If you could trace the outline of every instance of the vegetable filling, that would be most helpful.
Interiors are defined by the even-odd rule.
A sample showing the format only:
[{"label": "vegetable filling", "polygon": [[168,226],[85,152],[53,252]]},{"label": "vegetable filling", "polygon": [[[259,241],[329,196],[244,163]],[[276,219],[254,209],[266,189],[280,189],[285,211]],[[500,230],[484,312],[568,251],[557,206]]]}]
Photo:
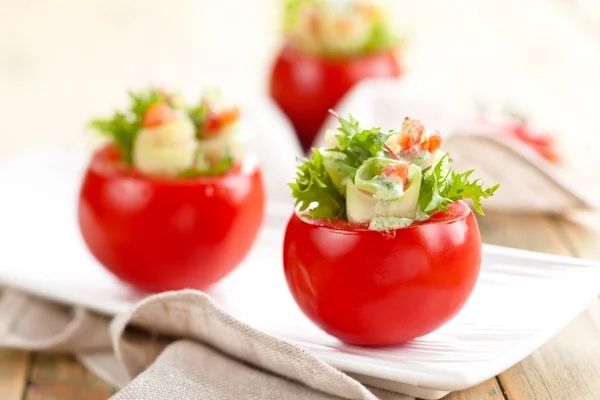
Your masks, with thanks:
[{"label": "vegetable filling", "polygon": [[299,210],[312,219],[343,219],[355,224],[368,225],[369,229],[382,231],[406,227],[417,221],[423,221],[439,212],[447,212],[449,205],[459,200],[468,199],[472,201],[475,211],[483,215],[481,201],[493,195],[500,185],[484,188],[480,179],[470,180],[473,170],[458,174],[450,167],[448,155],[440,149],[442,138],[438,131],[427,134],[423,125],[417,120],[406,117],[399,132],[385,131],[380,128],[363,129],[351,115],[347,120],[332,113],[339,119],[340,127],[336,130],[330,130],[325,134],[326,149],[314,149],[312,158],[299,160],[296,181],[289,184]]},{"label": "vegetable filling", "polygon": [[329,57],[350,57],[371,52],[390,50],[397,46],[400,41],[399,37],[394,33],[385,11],[378,5],[372,1],[359,0],[351,1],[319,0],[286,0],[284,15],[284,31],[288,41],[294,48],[306,53]]},{"label": "vegetable filling", "polygon": [[204,95],[197,104],[188,105],[177,95],[160,90],[152,89],[143,92],[129,93],[130,105],[128,109],[116,112],[111,118],[91,120],[90,126],[121,151],[122,163],[149,175],[173,177],[193,177],[222,175],[239,163],[243,157],[250,137],[240,122],[240,112],[237,107],[224,104],[218,95],[214,93]]}]

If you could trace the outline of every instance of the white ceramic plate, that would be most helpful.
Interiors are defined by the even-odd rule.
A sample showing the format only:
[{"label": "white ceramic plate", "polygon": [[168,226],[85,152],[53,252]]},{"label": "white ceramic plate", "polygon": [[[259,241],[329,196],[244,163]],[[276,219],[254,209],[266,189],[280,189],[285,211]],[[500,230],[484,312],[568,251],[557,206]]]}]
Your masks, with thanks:
[{"label": "white ceramic plate", "polygon": [[[288,293],[281,266],[282,235],[289,208],[271,204],[265,226],[251,255],[236,271],[209,291],[218,304],[239,319],[263,331],[306,348],[318,357],[349,373],[365,383],[428,399],[439,399],[450,391],[465,389],[496,375],[529,355],[580,313],[600,291],[599,267],[595,263],[492,246],[485,246],[482,272],[474,293],[466,306],[455,319],[437,331],[403,346],[373,349],[346,346],[319,330],[303,316]],[[124,311],[141,296],[120,283],[102,269],[86,250],[77,230],[75,214],[77,193],[83,159],[63,151],[39,153],[17,159],[0,168],[0,284],[17,287],[58,301],[82,305],[110,315]]]}]

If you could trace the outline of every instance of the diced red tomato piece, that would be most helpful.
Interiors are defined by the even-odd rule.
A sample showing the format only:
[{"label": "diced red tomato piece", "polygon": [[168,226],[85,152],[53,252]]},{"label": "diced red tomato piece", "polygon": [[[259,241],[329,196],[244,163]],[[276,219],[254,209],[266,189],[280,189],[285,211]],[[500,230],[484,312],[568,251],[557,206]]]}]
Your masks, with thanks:
[{"label": "diced red tomato piece", "polygon": [[440,133],[436,131],[432,135],[427,138],[426,139],[427,144],[428,144],[426,149],[431,153],[433,153],[437,151],[441,146],[442,140]]},{"label": "diced red tomato piece", "polygon": [[240,112],[239,108],[235,107],[231,108],[223,111],[220,115],[221,121],[222,126],[226,126],[236,122],[240,117]]},{"label": "diced red tomato piece", "polygon": [[403,134],[398,137],[398,144],[401,146],[402,150],[406,150],[411,147],[411,139],[409,135],[405,135]]},{"label": "diced red tomato piece", "polygon": [[174,120],[178,118],[177,112],[166,103],[154,103],[148,107],[144,114],[142,123],[144,127],[150,128],[159,126],[170,121]]},{"label": "diced red tomato piece", "polygon": [[413,146],[422,144],[422,138],[425,129],[423,124],[418,120],[412,119],[407,117],[403,122],[401,133],[399,141],[404,151],[410,150]]},{"label": "diced red tomato piece", "polygon": [[204,125],[204,133],[209,134],[213,134],[219,132],[222,128],[235,122],[239,119],[240,115],[240,111],[238,107],[234,107],[223,111],[219,113],[210,112],[208,115]]},{"label": "diced red tomato piece", "polygon": [[207,134],[215,133],[219,131],[220,127],[220,122],[219,115],[212,112],[208,113],[208,114],[204,123],[203,132]]},{"label": "diced red tomato piece", "polygon": [[314,10],[311,10],[309,16],[309,29],[311,34],[315,37],[319,37],[321,33],[321,24],[319,20],[319,16],[317,14]]},{"label": "diced red tomato piece", "polygon": [[393,164],[388,164],[382,173],[382,175],[386,177],[395,176],[399,177],[403,184],[408,180],[408,175],[409,163],[395,163]]}]

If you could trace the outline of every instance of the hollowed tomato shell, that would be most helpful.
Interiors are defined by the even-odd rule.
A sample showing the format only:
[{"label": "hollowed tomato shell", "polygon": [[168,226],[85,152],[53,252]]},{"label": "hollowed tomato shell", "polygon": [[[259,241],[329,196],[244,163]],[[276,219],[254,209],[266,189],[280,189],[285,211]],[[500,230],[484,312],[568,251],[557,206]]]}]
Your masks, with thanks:
[{"label": "hollowed tomato shell", "polygon": [[264,192],[261,174],[256,164],[247,160],[223,176],[192,178],[157,178],[144,175],[121,164],[118,149],[106,147],[94,155],[85,173],[79,199],[79,224],[84,241],[96,259],[121,280],[143,291],[155,292],[188,288],[203,289],[227,275],[244,259],[256,238],[264,213]]},{"label": "hollowed tomato shell", "polygon": [[304,150],[309,149],[326,117],[329,109],[334,108],[341,98],[357,83],[366,78],[373,77],[397,77],[401,75],[401,68],[395,51],[375,52],[352,58],[325,58],[303,53],[286,44],[278,55],[274,63],[270,78],[270,94],[292,123]]},{"label": "hollowed tomato shell", "polygon": [[430,333],[454,317],[464,305],[472,292],[479,274],[481,259],[481,240],[476,220],[471,210],[463,202],[456,202],[449,207],[449,212],[436,214],[426,222],[387,232],[379,232],[351,226],[346,222],[330,224],[307,219],[295,212],[287,225],[284,244],[284,268],[288,285],[295,300],[306,316],[327,333],[349,344],[375,346],[399,344]]}]

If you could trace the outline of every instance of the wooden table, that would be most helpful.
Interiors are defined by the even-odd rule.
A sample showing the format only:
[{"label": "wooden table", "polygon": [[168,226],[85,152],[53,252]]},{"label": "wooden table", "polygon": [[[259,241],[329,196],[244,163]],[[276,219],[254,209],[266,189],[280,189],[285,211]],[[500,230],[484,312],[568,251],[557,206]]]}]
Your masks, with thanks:
[{"label": "wooden table", "polygon": [[[563,400],[600,400],[600,302],[595,302],[565,329],[527,359],[496,377],[469,390],[448,395],[448,400]],[[115,390],[89,373],[70,356],[54,355],[7,350],[0,350],[0,400],[42,400],[107,399]],[[557,254],[576,256],[600,260],[600,234],[592,232],[570,222],[547,216],[491,215],[479,219],[484,242]]]}]

